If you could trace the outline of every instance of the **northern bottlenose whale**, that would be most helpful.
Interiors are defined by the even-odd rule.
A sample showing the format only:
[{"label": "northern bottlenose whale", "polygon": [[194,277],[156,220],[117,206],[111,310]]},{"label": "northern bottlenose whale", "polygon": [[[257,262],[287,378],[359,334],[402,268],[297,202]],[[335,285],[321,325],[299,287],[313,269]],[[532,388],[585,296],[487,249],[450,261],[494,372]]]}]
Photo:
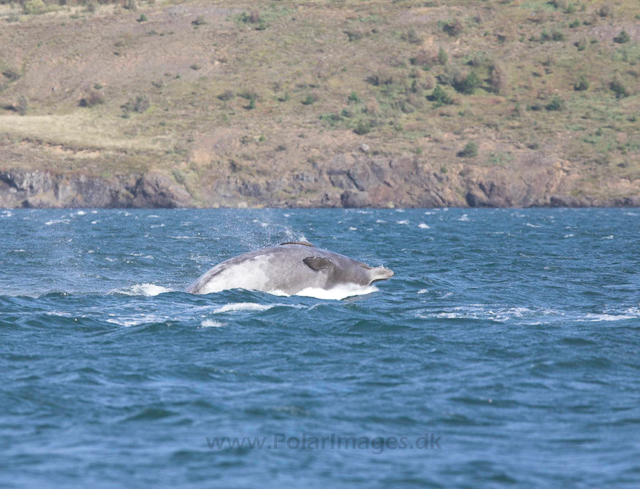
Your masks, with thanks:
[{"label": "northern bottlenose whale", "polygon": [[349,287],[368,286],[374,282],[391,278],[394,274],[392,270],[382,267],[373,267],[340,254],[317,248],[308,242],[287,242],[276,246],[271,246],[240,255],[220,263],[209,270],[188,288],[187,292],[197,294],[205,294],[232,289],[245,289],[271,293],[293,295],[306,290],[329,290],[345,286]]}]

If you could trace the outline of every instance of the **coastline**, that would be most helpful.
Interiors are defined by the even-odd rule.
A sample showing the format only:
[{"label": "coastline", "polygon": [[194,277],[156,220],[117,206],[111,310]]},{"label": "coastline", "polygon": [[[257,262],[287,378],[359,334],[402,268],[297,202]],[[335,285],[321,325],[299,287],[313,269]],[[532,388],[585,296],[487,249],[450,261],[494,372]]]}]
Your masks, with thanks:
[{"label": "coastline", "polygon": [[612,177],[588,178],[567,163],[559,163],[552,166],[523,166],[519,168],[483,167],[461,164],[449,167],[447,171],[417,157],[371,157],[353,154],[335,156],[328,164],[299,169],[274,169],[274,175],[267,175],[222,169],[179,183],[171,173],[160,169],[111,175],[96,175],[86,171],[61,172],[47,169],[0,169],[0,208],[197,208],[385,208],[478,207],[507,208],[549,207],[640,207],[640,181]]}]

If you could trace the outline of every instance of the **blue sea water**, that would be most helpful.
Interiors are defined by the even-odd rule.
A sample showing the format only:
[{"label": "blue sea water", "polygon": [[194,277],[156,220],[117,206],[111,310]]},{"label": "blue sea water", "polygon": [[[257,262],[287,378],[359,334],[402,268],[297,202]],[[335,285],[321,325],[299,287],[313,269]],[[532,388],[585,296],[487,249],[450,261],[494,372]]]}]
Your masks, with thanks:
[{"label": "blue sea water", "polygon": [[[640,483],[640,209],[424,210],[87,210],[0,210],[0,487],[365,487],[638,487]],[[394,279],[377,284],[378,292],[342,300],[276,296],[239,290],[197,297],[182,291],[202,273],[219,261],[265,245],[304,238],[321,247],[395,270]]]}]

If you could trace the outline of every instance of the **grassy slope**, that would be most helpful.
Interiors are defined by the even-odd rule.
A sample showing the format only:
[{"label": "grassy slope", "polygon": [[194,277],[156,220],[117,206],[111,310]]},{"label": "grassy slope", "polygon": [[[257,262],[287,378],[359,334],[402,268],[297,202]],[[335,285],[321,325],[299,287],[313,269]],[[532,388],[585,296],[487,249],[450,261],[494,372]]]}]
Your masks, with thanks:
[{"label": "grassy slope", "polygon": [[[0,165],[42,168],[106,175],[156,168],[164,169],[203,203],[202,189],[223,173],[267,178],[278,171],[300,171],[327,161],[336,154],[356,151],[365,141],[373,152],[397,156],[411,154],[441,166],[442,173],[460,163],[517,169],[527,166],[567,162],[583,179],[583,191],[597,195],[600,181],[608,177],[640,179],[640,110],[640,9],[636,0],[567,2],[536,0],[493,1],[327,0],[233,1],[140,2],[137,13],[107,4],[90,13],[81,7],[67,7],[39,15],[19,15],[7,5],[0,5],[0,73],[12,71],[19,76],[0,76]],[[481,83],[472,95],[460,93],[447,83],[475,72]],[[152,106],[143,113],[127,112],[121,107],[137,95],[146,95]],[[427,99],[438,81],[454,101],[454,105],[440,105]],[[99,92],[105,103],[88,108],[78,106],[80,99]],[[463,159],[456,154],[470,141],[479,145],[478,156]],[[617,99],[610,85],[613,80],[621,81],[630,96]],[[29,111],[22,117],[15,110],[22,95],[28,100]],[[503,73],[499,92],[490,80],[494,67]],[[624,28],[631,40],[621,44],[613,41]],[[574,90],[581,77],[588,81],[588,90]],[[562,102],[562,110],[547,110],[555,98]],[[440,49],[447,53],[447,64],[436,61]],[[261,20],[244,17],[255,10]],[[221,96],[226,90],[234,93],[227,101]]]}]

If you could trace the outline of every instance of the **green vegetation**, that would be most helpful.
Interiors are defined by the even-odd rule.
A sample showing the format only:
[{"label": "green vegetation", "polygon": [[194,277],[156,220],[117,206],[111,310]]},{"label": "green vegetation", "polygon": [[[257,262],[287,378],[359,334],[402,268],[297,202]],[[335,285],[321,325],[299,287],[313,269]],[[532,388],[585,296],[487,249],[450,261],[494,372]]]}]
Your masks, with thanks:
[{"label": "green vegetation", "polygon": [[[640,43],[631,26],[640,10],[637,0],[620,0],[616,3],[543,0],[454,0],[445,2],[357,0],[293,0],[228,2],[224,0],[91,1],[28,0],[11,4],[0,1],[0,21],[6,41],[0,56],[0,133],[13,141],[30,141],[20,146],[0,145],[0,157],[28,150],[19,161],[68,169],[94,165],[102,172],[150,166],[173,169],[178,166],[188,182],[228,167],[232,159],[239,175],[269,172],[275,164],[303,168],[311,158],[320,165],[333,155],[358,151],[365,139],[373,154],[395,157],[408,154],[424,165],[436,162],[454,176],[462,164],[518,168],[562,162],[580,172],[597,172],[603,168],[631,179],[640,178],[640,128],[635,120],[640,112]],[[70,155],[88,147],[101,155],[93,163]],[[465,150],[455,155],[470,142],[483,149],[478,159]],[[68,147],[69,152],[45,153],[47,145]],[[172,15],[170,5],[179,5],[181,15]],[[26,110],[18,109],[20,96],[26,101]],[[539,147],[530,147],[534,134]]]},{"label": "green vegetation", "polygon": [[614,42],[621,44],[628,43],[631,39],[628,33],[624,30],[623,30],[614,38]]},{"label": "green vegetation", "polygon": [[472,142],[468,142],[462,150],[457,153],[457,156],[464,158],[469,158],[476,157],[478,153],[478,147],[476,143]]},{"label": "green vegetation", "polygon": [[584,91],[588,90],[590,85],[587,79],[584,75],[582,75],[579,80],[574,86],[574,90],[577,91]]}]

